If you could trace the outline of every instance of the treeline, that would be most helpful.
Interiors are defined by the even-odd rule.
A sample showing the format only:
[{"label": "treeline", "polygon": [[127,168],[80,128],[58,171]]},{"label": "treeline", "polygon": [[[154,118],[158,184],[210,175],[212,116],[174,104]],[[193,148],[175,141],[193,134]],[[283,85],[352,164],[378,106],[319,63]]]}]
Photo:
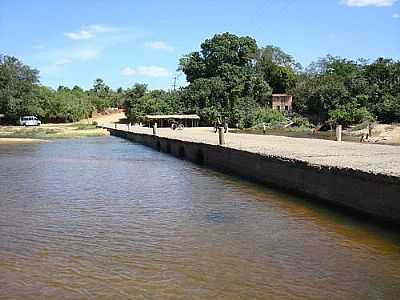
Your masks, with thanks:
[{"label": "treeline", "polygon": [[316,123],[328,121],[345,125],[357,123],[367,120],[376,120],[387,123],[400,121],[400,61],[389,59],[380,58],[371,63],[361,59],[355,61],[332,56],[328,56],[314,63],[306,70],[298,74],[295,87],[288,91],[294,95],[294,108],[296,112],[309,116]]},{"label": "treeline", "polygon": [[288,93],[294,95],[294,113],[291,119],[303,124],[307,123],[301,116],[306,117],[315,124],[338,123],[345,125],[373,120],[385,122],[400,122],[400,61],[380,58],[371,63],[361,59],[355,61],[329,55],[313,63],[305,69],[290,55],[275,46],[258,47],[256,41],[250,37],[241,37],[228,33],[218,34],[202,43],[200,50],[184,56],[179,63],[179,70],[185,74],[189,85],[175,92],[147,92],[144,85],[136,85],[127,95],[125,105],[128,116],[132,122],[141,121],[145,114],[154,113],[195,113],[200,115],[202,124],[211,125],[217,117],[226,118],[230,124],[242,127],[249,127],[272,120],[281,120],[283,117],[270,109],[272,93]]},{"label": "treeline", "polygon": [[60,85],[56,90],[44,86],[39,83],[39,71],[33,69],[19,61],[17,58],[8,56],[0,56],[0,114],[4,115],[1,121],[6,123],[13,124],[17,123],[20,116],[29,115],[34,115],[45,122],[74,122],[91,116],[93,112],[101,112],[110,107],[122,107],[124,99],[123,91],[121,88],[116,91],[111,90],[101,79],[96,79],[92,88],[86,91],[76,85],[71,89]]},{"label": "treeline", "polygon": [[272,93],[288,93],[294,96],[294,112],[290,117],[303,125],[308,122],[305,117],[315,124],[336,123],[347,125],[375,119],[384,122],[400,122],[400,61],[380,58],[372,62],[360,59],[356,61],[330,56],[321,59],[304,69],[294,58],[277,47],[269,46],[259,48],[255,40],[250,37],[241,37],[228,33],[223,33],[206,40],[201,45],[200,50],[188,54],[180,59],[178,69],[185,74],[188,85],[176,91],[148,90],[145,84],[137,84],[125,90],[121,88],[115,91],[111,89],[100,79],[96,80],[92,89],[85,91],[77,86],[71,89],[64,87],[53,90],[39,84],[37,71],[23,64],[14,57],[0,56],[0,114],[4,114],[9,121],[14,121],[21,115],[36,115],[45,121],[62,122],[76,121],[89,116],[95,111],[102,111],[108,107],[124,107],[128,118],[132,123],[142,122],[146,114],[192,113],[200,115],[202,125],[211,125],[218,117],[225,118],[232,126],[249,127],[273,120],[282,120],[283,116],[270,108]]},{"label": "treeline", "polygon": [[[248,37],[239,37],[232,34],[226,33],[220,35],[216,35],[211,39],[205,41],[201,46],[201,51],[191,53],[183,57],[179,63],[179,70],[185,74],[189,85],[176,91],[168,92],[162,92],[160,97],[156,101],[151,97],[145,98],[141,85],[135,86],[127,96],[125,107],[128,118],[133,122],[140,122],[145,114],[174,112],[179,113],[195,113],[200,115],[202,125],[211,125],[218,117],[226,119],[229,123],[243,127],[250,127],[257,121],[263,120],[263,116],[270,117],[265,107],[269,107],[273,91],[282,92],[295,86],[297,66],[292,57],[275,47],[258,48],[255,39]],[[156,102],[155,106],[149,103]]]}]

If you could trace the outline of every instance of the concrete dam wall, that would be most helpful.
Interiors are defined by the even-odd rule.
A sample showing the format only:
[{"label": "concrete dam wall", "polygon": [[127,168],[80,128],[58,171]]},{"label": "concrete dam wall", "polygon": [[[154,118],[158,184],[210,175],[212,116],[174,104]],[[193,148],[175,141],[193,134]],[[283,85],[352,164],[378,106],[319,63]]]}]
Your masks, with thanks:
[{"label": "concrete dam wall", "polygon": [[287,159],[254,153],[222,146],[196,142],[185,141],[174,139],[110,128],[105,128],[113,135],[145,145],[162,152],[219,170],[243,177],[253,181],[321,200],[372,216],[379,220],[388,221],[400,224],[400,177],[381,174],[368,173],[360,170],[319,165],[311,165],[306,162],[293,159]]}]

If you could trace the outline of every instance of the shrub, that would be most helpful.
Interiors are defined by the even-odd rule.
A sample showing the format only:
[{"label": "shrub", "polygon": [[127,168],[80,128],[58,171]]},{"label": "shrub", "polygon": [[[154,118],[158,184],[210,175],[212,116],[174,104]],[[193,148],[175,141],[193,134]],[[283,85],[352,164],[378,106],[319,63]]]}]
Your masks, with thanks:
[{"label": "shrub", "polygon": [[255,113],[254,125],[260,124],[264,123],[270,125],[274,125],[286,121],[285,117],[280,111],[269,108],[259,108]]},{"label": "shrub", "polygon": [[329,121],[333,123],[340,124],[346,126],[353,124],[361,123],[367,121],[371,121],[374,119],[370,112],[364,107],[360,107],[356,102],[350,102],[343,105],[341,105],[334,109],[329,112]]},{"label": "shrub", "polygon": [[299,115],[294,115],[291,119],[293,123],[292,126],[295,127],[302,127],[311,128],[315,126],[311,124],[308,119]]}]

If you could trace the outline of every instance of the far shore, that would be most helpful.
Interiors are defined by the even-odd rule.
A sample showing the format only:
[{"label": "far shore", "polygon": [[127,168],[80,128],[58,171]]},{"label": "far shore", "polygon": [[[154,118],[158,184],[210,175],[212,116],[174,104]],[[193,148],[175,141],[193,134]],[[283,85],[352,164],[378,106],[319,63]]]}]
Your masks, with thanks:
[{"label": "far shore", "polygon": [[27,138],[1,138],[0,136],[0,145],[3,144],[24,144],[37,143],[41,143],[48,142],[48,140],[39,139]]},{"label": "far shore", "polygon": [[32,127],[10,126],[0,126],[0,139],[8,141],[16,141],[18,142],[27,141],[25,142],[34,141],[70,138],[92,137],[108,135],[108,133],[106,130],[98,128],[97,129],[95,125],[91,125],[79,123],[72,123],[68,124],[45,124],[39,127]]},{"label": "far shore", "polygon": [[95,137],[109,135],[108,131],[104,129],[99,128],[94,124],[100,124],[110,122],[119,122],[125,118],[125,114],[120,112],[103,115],[97,115],[93,118],[74,123],[52,123],[44,124],[38,127],[8,126],[0,126],[0,144],[11,144],[34,143],[44,142],[55,139],[76,138],[91,137]]}]

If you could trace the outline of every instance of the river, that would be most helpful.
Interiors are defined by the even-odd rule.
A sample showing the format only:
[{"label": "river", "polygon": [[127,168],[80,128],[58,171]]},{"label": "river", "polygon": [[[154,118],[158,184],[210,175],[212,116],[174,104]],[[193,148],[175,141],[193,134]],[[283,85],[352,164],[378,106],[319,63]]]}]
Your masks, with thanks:
[{"label": "river", "polygon": [[196,165],[115,137],[102,137],[54,141],[40,144],[0,145],[0,299],[275,299],[400,299],[400,236],[398,232],[363,221],[295,196],[289,195]]}]

